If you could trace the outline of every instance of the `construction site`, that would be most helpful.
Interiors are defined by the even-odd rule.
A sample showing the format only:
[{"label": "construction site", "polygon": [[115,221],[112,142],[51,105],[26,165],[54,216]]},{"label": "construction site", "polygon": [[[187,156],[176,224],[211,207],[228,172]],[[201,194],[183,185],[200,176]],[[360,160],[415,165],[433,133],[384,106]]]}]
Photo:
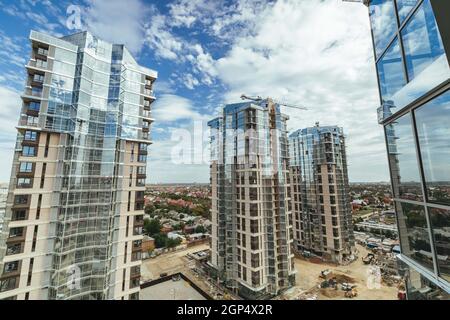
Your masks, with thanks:
[{"label": "construction site", "polygon": [[340,265],[325,263],[318,258],[296,255],[295,262],[295,266],[297,271],[295,288],[294,286],[275,299],[286,300],[338,300],[347,299],[370,300],[397,300],[399,289],[402,290],[401,277],[397,275],[395,256],[367,248],[357,243],[358,258],[346,265]]},{"label": "construction site", "polygon": [[[388,253],[357,243],[358,258],[345,265],[341,265],[326,263],[316,257],[295,255],[296,285],[273,299],[280,300],[339,300],[346,299],[369,300],[397,300],[399,292],[402,292],[402,280],[397,271],[395,253]],[[200,288],[213,299],[224,300],[236,300],[240,298],[219,284],[205,272],[203,266],[208,256],[209,249],[207,245],[201,245],[185,250],[176,251],[143,261],[142,274],[144,283],[163,277],[168,277],[181,273],[190,280],[196,287]]]}]

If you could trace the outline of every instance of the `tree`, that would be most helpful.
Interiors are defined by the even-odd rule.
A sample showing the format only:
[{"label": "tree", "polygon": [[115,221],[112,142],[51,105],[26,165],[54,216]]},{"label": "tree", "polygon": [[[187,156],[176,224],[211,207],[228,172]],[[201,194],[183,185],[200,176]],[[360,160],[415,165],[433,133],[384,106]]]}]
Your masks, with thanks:
[{"label": "tree", "polygon": [[173,225],[173,229],[176,230],[182,230],[184,227],[184,223],[180,222],[182,223],[179,223],[175,225]]},{"label": "tree", "polygon": [[198,225],[195,229],[195,233],[206,233],[207,230],[206,229],[203,225]]},{"label": "tree", "polygon": [[171,248],[175,247],[181,243],[181,239],[179,238],[174,239],[170,238],[167,238],[166,241],[166,246],[167,248]]},{"label": "tree", "polygon": [[155,206],[151,204],[148,204],[145,208],[145,214],[153,215],[152,214],[155,209]]},{"label": "tree", "polygon": [[161,225],[158,219],[148,219],[144,221],[144,228],[146,232],[149,236],[152,236],[156,234],[160,233],[161,227]]},{"label": "tree", "polygon": [[157,248],[161,248],[166,246],[166,243],[168,239],[167,235],[162,233],[158,233],[158,234],[153,235],[153,237],[155,241],[155,247]]}]

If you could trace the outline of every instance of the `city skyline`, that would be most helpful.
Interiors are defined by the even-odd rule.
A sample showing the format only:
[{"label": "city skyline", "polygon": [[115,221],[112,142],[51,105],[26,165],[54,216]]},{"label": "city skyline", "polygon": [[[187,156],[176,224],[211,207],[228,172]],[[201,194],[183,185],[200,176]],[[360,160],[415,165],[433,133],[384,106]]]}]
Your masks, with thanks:
[{"label": "city skyline", "polygon": [[[185,128],[192,133],[195,120],[202,125],[202,130],[207,131],[206,121],[216,115],[221,104],[238,101],[241,93],[273,97],[307,106],[309,111],[283,110],[290,116],[289,131],[311,126],[317,121],[324,125],[335,124],[346,128],[349,166],[349,178],[351,182],[389,181],[387,158],[382,129],[376,124],[377,88],[366,7],[332,1],[317,2],[305,1],[267,1],[257,5],[255,1],[208,2],[204,1],[129,1],[125,7],[118,1],[73,2],[25,1],[18,3],[2,0],[3,9],[0,13],[2,28],[0,36],[7,47],[0,59],[1,126],[5,129],[0,142],[0,164],[7,169],[11,165],[20,92],[23,85],[23,65],[27,56],[27,36],[32,28],[56,35],[67,35],[79,30],[66,27],[86,29],[103,38],[126,43],[141,65],[153,65],[159,72],[159,80],[155,85],[155,93],[158,99],[154,107],[155,126],[153,133],[154,147],[149,156],[150,183],[207,183],[209,179],[208,164],[178,164],[171,162],[171,152],[178,141],[172,141],[171,136],[176,130]],[[8,181],[9,172],[4,170],[0,175],[0,181]],[[76,13],[79,8],[81,25],[77,25]],[[320,37],[310,30],[320,29]]]}]

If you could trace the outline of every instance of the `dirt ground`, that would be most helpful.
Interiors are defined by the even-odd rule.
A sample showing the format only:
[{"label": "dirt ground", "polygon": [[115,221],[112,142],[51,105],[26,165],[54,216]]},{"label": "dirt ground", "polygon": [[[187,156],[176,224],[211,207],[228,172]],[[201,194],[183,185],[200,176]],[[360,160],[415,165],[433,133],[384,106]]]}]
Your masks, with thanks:
[{"label": "dirt ground", "polygon": [[319,300],[336,299],[349,299],[344,297],[344,291],[332,289],[317,289],[318,285],[323,281],[319,276],[322,270],[328,269],[338,276],[338,282],[348,282],[356,285],[358,296],[352,299],[365,300],[397,300],[397,287],[389,287],[382,284],[378,285],[372,285],[370,274],[370,266],[363,264],[361,257],[367,256],[368,250],[357,244],[357,248],[359,252],[358,259],[346,266],[337,266],[329,264],[310,262],[299,258],[295,258],[295,266],[297,271],[296,278],[296,286],[286,292],[285,296],[289,299],[294,299],[303,293],[311,292],[314,297]]},{"label": "dirt ground", "polygon": [[[352,299],[365,300],[397,300],[397,287],[389,287],[383,284],[375,287],[371,286],[369,274],[370,266],[364,265],[361,258],[367,255],[368,251],[363,247],[357,244],[357,248],[359,252],[358,259],[346,266],[339,266],[322,263],[316,263],[304,260],[305,259],[295,258],[295,266],[297,271],[296,278],[296,286],[285,293],[280,299],[297,299],[301,294],[310,293],[309,296],[319,300],[334,300],[349,299],[344,297],[344,291],[330,288],[324,289],[319,289],[318,286],[323,280],[319,278],[321,271],[327,269],[331,270],[337,277],[339,282],[347,282],[356,285],[358,296]],[[159,278],[161,273],[174,274],[172,273],[183,272],[193,281],[203,289],[213,295],[215,291],[204,278],[196,274],[193,274],[189,267],[190,263],[186,257],[186,254],[208,249],[208,245],[204,244],[180,251],[162,255],[156,258],[144,260],[141,268],[142,280],[147,281]]]},{"label": "dirt ground", "polygon": [[142,281],[148,281],[153,280],[159,278],[161,273],[173,274],[184,270],[188,261],[184,258],[187,254],[207,249],[210,247],[207,243],[202,245],[194,246],[185,250],[164,254],[158,257],[150,259],[144,260],[142,264],[141,271]]}]

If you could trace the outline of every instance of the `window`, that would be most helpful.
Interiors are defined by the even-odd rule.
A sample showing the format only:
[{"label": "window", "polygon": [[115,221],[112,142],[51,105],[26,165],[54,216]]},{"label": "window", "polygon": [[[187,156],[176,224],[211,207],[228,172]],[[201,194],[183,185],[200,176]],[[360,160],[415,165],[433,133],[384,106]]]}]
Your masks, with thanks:
[{"label": "window", "polygon": [[12,255],[22,253],[23,248],[22,243],[16,243],[12,244],[8,244],[6,250],[6,255]]},{"label": "window", "polygon": [[400,23],[404,22],[403,21],[414,7],[417,3],[418,0],[396,0],[397,3],[398,13],[400,19]]},{"label": "window", "polygon": [[[420,8],[417,10],[403,30],[402,35],[405,57],[409,79],[410,81],[423,71],[435,61],[441,57],[445,63],[444,67],[449,65],[445,57],[445,52],[439,30],[436,23],[431,5],[429,0],[425,0]],[[443,68],[437,68],[435,72],[441,72]]]},{"label": "window", "polygon": [[48,50],[44,48],[39,47],[37,51],[38,54],[46,56],[44,55],[48,55]]},{"label": "window", "polygon": [[36,156],[36,151],[35,147],[31,146],[23,146],[22,155],[25,156]]},{"label": "window", "polygon": [[21,221],[26,220],[27,216],[27,210],[21,209],[23,210],[13,210],[12,215],[11,221]]},{"label": "window", "polygon": [[252,285],[255,286],[259,286],[260,284],[260,272],[258,271],[252,271]]},{"label": "window", "polygon": [[28,203],[29,195],[16,195],[14,199],[14,204],[19,205],[23,205]]},{"label": "window", "polygon": [[17,181],[17,187],[20,188],[31,188],[32,186],[32,179],[30,178],[18,178]]},{"label": "window", "polygon": [[36,59],[36,67],[45,68],[47,67],[47,61],[40,59]]},{"label": "window", "polygon": [[28,106],[28,109],[31,110],[36,111],[40,111],[40,103],[36,102],[30,102]]},{"label": "window", "polygon": [[140,175],[145,175],[146,173],[146,166],[140,166],[138,167],[137,168],[137,174]]},{"label": "window", "polygon": [[33,77],[33,81],[36,82],[43,82],[44,80],[44,75],[38,74],[34,74]]},{"label": "window", "polygon": [[379,57],[389,42],[393,37],[396,31],[397,27],[396,17],[394,4],[392,0],[372,0],[370,3],[369,11],[374,41],[376,56]]},{"label": "window", "polygon": [[450,153],[450,140],[447,138],[450,134],[450,128],[448,124],[448,119],[450,116],[450,91],[447,92],[424,105],[415,111],[415,115],[419,142],[424,172],[427,196],[430,202],[446,204],[450,204],[450,171],[448,166]]},{"label": "window", "polygon": [[383,101],[384,102],[391,100],[392,96],[396,94],[406,83],[403,66],[402,57],[399,44],[398,39],[396,39],[384,55],[378,62],[377,65],[379,81],[380,85],[380,89]]},{"label": "window", "polygon": [[4,273],[10,273],[18,271],[19,267],[19,261],[14,261],[10,262],[6,262],[4,266]]},{"label": "window", "polygon": [[38,124],[39,118],[40,117],[28,116],[27,117],[27,121],[26,119],[27,123],[26,124],[30,126],[36,126]]},{"label": "window", "polygon": [[450,282],[450,262],[448,258],[439,258],[442,257],[450,257],[450,235],[448,231],[450,228],[450,211],[444,209],[432,208],[428,208],[431,222],[433,236],[434,240],[435,250],[438,257],[437,261],[439,274],[445,279]]},{"label": "window", "polygon": [[32,141],[36,141],[37,137],[37,132],[33,131],[26,130],[24,136],[24,140]]},{"label": "window", "polygon": [[19,172],[22,173],[31,173],[33,170],[33,165],[35,165],[31,162],[21,162],[19,168]]},{"label": "window", "polygon": [[423,206],[406,203],[402,203],[396,202],[396,206],[398,218],[401,245],[402,249],[402,253],[426,267],[432,270],[433,268],[433,258],[431,252],[430,238],[426,220],[425,211]]},{"label": "window", "polygon": [[147,156],[145,155],[140,154],[139,156],[138,154],[138,162],[146,162],[147,160]]},{"label": "window", "polygon": [[257,237],[251,237],[251,250],[259,250],[259,238]]},{"label": "window", "polygon": [[13,227],[15,228],[10,228],[9,238],[18,237],[20,237],[24,235],[24,227]]},{"label": "window", "polygon": [[423,198],[420,179],[419,170],[415,149],[415,145],[410,114],[406,114],[387,126],[386,127],[386,135],[388,143],[388,149],[394,192],[394,196],[406,199],[421,201]]},{"label": "window", "polygon": [[10,290],[12,290],[16,288],[18,284],[18,277],[11,277],[13,278],[8,278],[1,280],[0,281],[0,292],[4,292]]}]

